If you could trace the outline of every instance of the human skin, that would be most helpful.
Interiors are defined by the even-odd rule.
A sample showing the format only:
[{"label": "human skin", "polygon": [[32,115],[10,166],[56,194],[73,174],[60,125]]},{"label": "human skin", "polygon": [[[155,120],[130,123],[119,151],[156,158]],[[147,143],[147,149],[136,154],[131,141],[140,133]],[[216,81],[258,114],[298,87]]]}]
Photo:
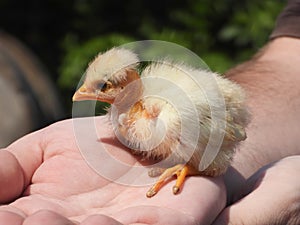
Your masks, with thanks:
[{"label": "human skin", "polygon": [[[86,224],[199,224],[210,224],[225,205],[226,197],[225,189],[222,178],[189,177],[186,181],[182,192],[174,197],[172,191],[172,182],[163,187],[157,195],[150,199],[145,195],[150,185],[142,186],[136,186],[120,184],[106,179],[97,173],[84,159],[78,146],[78,139],[84,138],[75,135],[90,135],[86,132],[74,131],[77,122],[84,124],[91,118],[62,121],[35,133],[26,136],[0,152],[0,194],[1,203],[8,202],[0,207],[0,224],[14,225],[19,224]],[[129,165],[136,166],[141,164],[132,154],[114,139],[111,129],[103,116],[95,119],[95,123],[99,125],[98,138],[105,139],[105,149],[116,158]],[[100,164],[110,167],[104,159]],[[98,145],[100,140],[94,139],[94,145]]]},{"label": "human skin", "polygon": [[246,181],[244,190],[243,191],[243,197],[238,201],[224,209],[223,211],[213,225],[224,225],[228,224],[233,225],[271,225],[295,225],[300,224],[300,180],[298,179],[300,168],[300,155],[295,156],[290,156],[265,166],[260,169]]},{"label": "human skin", "polygon": [[[300,83],[300,69],[299,65],[300,59],[300,39],[284,37],[274,40],[266,46],[256,59],[251,60],[232,70],[226,74],[232,80],[240,84],[247,91],[247,104],[252,115],[251,122],[247,129],[247,139],[239,147],[232,165],[233,170],[238,172],[243,178],[248,178],[257,170],[263,166],[287,156],[300,154],[300,144],[299,140],[300,130],[299,113],[300,115],[300,93],[299,89]],[[241,180],[237,179],[237,183],[230,179],[233,175],[232,170],[228,170],[227,177],[233,187],[238,187]]]},{"label": "human skin", "polygon": [[[106,179],[98,174],[87,163],[82,156],[78,142],[78,134],[74,128],[74,122],[89,119],[77,119],[62,121],[35,133],[26,136],[0,152],[0,202],[3,203],[0,208],[0,223],[8,225],[29,224],[95,224],[210,224],[225,206],[226,198],[225,182],[227,189],[227,199],[229,203],[235,203],[221,213],[218,222],[225,224],[238,224],[241,220],[238,216],[245,212],[249,213],[248,209],[255,208],[264,192],[269,191],[277,194],[279,199],[294,199],[281,195],[286,193],[276,189],[270,190],[270,184],[275,183],[276,175],[280,170],[282,164],[278,164],[257,189],[249,189],[251,182],[248,178],[263,166],[290,155],[299,154],[299,132],[298,116],[300,112],[299,84],[300,80],[298,65],[300,61],[300,44],[297,39],[289,38],[278,38],[271,42],[262,54],[251,63],[245,64],[240,68],[228,73],[228,77],[240,84],[245,88],[248,98],[248,105],[252,115],[252,120],[247,130],[248,138],[240,146],[234,159],[232,166],[225,175],[217,178],[198,177],[188,177],[181,193],[175,196],[171,193],[172,181],[163,187],[157,195],[149,200],[144,196],[149,186],[135,186],[119,184]],[[107,150],[119,160],[129,165],[142,165],[142,163],[114,139],[102,116],[95,119],[99,137],[106,139],[105,146]],[[251,196],[250,201],[240,201],[241,205],[234,201],[241,198],[245,200],[245,190]],[[289,159],[283,163],[289,165],[287,171],[292,171],[295,163]],[[296,181],[289,176],[283,181],[290,186]],[[260,211],[253,210],[251,216],[263,217]],[[244,224],[253,224],[246,216]],[[270,216],[260,219],[267,224]],[[279,208],[267,201],[274,209],[274,213]],[[79,132],[83,138],[89,133],[85,132]],[[96,144],[100,142],[95,138],[92,144]]]},{"label": "human skin", "polygon": [[[288,204],[275,204],[275,200],[290,201],[291,205],[296,207],[295,210],[299,210],[299,189],[296,189],[292,192],[287,191],[299,186],[299,179],[294,178],[299,171],[296,161],[299,165],[299,157],[292,160],[290,159],[260,170],[255,177],[263,181],[257,189],[251,189],[251,183],[255,182],[254,178],[248,179],[252,174],[263,166],[288,156],[300,154],[300,143],[299,139],[300,131],[300,124],[299,120],[300,110],[300,75],[300,69],[299,65],[300,59],[300,39],[285,37],[280,37],[272,41],[253,59],[228,72],[227,76],[231,79],[242,85],[247,92],[248,98],[248,105],[252,115],[252,119],[247,131],[248,139],[242,143],[237,151],[232,166],[227,172],[225,176],[225,181],[228,192],[228,202],[232,203],[240,199],[240,201],[226,208],[217,220],[216,225],[229,224],[233,225],[242,224],[246,225],[267,224],[299,224],[292,221],[299,219],[299,214],[294,214],[289,212]],[[261,198],[267,201],[263,203],[266,207],[262,207]],[[298,206],[293,205],[296,199],[298,199]],[[263,177],[264,172],[269,176]],[[282,209],[280,215],[276,213]],[[269,202],[265,199],[270,196]],[[269,207],[268,214],[265,209]],[[286,185],[284,190],[281,185]],[[282,167],[283,162],[286,167]],[[245,196],[245,192],[250,194]],[[277,181],[282,182],[279,185]],[[286,175],[285,179],[282,174]],[[279,168],[283,168],[281,172]]]}]

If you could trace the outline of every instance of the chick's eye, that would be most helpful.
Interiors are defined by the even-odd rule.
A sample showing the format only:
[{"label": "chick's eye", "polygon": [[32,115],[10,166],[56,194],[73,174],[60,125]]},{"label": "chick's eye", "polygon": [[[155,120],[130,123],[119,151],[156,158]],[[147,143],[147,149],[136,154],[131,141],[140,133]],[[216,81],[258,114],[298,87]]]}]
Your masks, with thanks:
[{"label": "chick's eye", "polygon": [[107,86],[105,82],[100,82],[96,84],[95,83],[94,88],[97,90],[102,90],[103,88],[107,88],[105,87]]},{"label": "chick's eye", "polygon": [[95,85],[95,89],[98,90],[105,91],[110,88],[112,87],[112,86],[111,82],[107,81],[108,82],[100,82]]}]

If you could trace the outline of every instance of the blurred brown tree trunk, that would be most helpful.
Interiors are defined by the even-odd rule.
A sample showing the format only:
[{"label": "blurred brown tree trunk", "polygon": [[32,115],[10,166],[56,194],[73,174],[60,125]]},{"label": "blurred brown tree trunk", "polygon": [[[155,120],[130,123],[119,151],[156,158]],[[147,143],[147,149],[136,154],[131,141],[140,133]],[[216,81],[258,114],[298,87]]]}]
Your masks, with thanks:
[{"label": "blurred brown tree trunk", "polygon": [[0,147],[6,146],[13,141],[23,135],[48,124],[63,117],[63,111],[56,90],[50,81],[49,76],[38,60],[27,48],[14,38],[5,33],[0,32]]}]

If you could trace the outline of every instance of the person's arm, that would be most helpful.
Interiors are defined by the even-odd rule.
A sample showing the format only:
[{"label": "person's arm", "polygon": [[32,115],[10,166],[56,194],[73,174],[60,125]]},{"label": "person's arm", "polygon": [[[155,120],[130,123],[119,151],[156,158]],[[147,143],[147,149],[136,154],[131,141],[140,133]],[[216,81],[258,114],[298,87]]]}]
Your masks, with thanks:
[{"label": "person's arm", "polygon": [[257,224],[288,224],[293,225],[299,223],[300,204],[298,191],[300,183],[296,177],[299,170],[299,156],[289,157],[274,164],[273,162],[288,156],[300,154],[300,123],[299,119],[300,111],[300,39],[284,37],[280,37],[272,41],[252,59],[227,72],[227,76],[244,87],[248,96],[248,105],[253,117],[247,129],[248,138],[239,146],[232,165],[225,175],[225,179],[228,195],[228,205],[218,217],[213,225],[238,224],[252,225]]},{"label": "person's arm", "polygon": [[243,86],[247,93],[249,109],[252,115],[251,121],[247,129],[247,134],[248,138],[241,144],[235,156],[233,164],[225,176],[227,186],[229,190],[229,194],[232,198],[233,194],[238,195],[240,187],[244,184],[245,180],[261,167],[269,163],[290,155],[300,154],[300,122],[299,118],[300,112],[300,39],[282,37],[272,41],[256,56],[251,60],[227,72],[226,76]]}]

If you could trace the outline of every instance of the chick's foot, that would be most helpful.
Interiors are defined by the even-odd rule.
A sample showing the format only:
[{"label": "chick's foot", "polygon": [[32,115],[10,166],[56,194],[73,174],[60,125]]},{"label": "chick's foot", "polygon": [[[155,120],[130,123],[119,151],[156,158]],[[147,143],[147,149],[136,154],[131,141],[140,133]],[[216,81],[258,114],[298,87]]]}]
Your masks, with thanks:
[{"label": "chick's foot", "polygon": [[[189,175],[197,175],[200,173],[197,171],[192,167],[188,165],[180,164],[178,164],[173,167],[163,170],[165,171],[161,174],[156,182],[149,190],[146,194],[147,197],[153,197],[161,188],[166,182],[169,179],[176,174],[177,178],[176,183],[173,187],[173,193],[176,194],[180,191],[182,187],[185,180],[185,177]],[[151,177],[152,175],[153,177],[152,170],[148,172]],[[156,167],[155,170],[157,169]]]}]

